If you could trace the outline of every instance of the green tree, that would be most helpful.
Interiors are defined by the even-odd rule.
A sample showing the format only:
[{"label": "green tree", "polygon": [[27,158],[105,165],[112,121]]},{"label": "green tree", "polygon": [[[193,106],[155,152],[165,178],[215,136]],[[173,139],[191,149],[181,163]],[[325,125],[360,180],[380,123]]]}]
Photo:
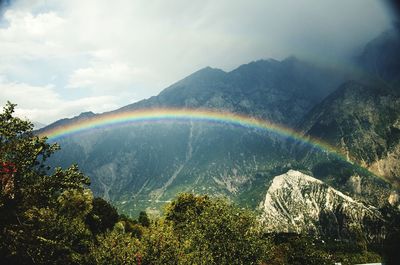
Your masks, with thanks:
[{"label": "green tree", "polygon": [[138,220],[139,224],[140,224],[145,227],[149,227],[150,223],[150,220],[146,212],[145,211],[141,211],[139,214]]},{"label": "green tree", "polygon": [[181,262],[184,258],[182,249],[179,241],[175,232],[173,228],[169,222],[165,222],[162,218],[155,223],[150,226],[150,229],[144,231],[141,241],[143,245],[143,250],[141,254],[143,258],[143,265],[162,265],[191,264],[195,263],[187,263]]},{"label": "green tree", "polygon": [[32,130],[33,126],[29,121],[25,121],[13,116],[15,105],[8,102],[0,116],[0,182],[1,186],[0,203],[0,260],[7,264],[81,264],[88,249],[91,234],[84,222],[87,214],[92,210],[92,194],[87,188],[90,180],[81,173],[76,164],[65,170],[58,168],[51,175],[45,163],[51,154],[59,148],[56,144],[48,144],[45,138],[35,135]]},{"label": "green tree", "polygon": [[381,211],[388,221],[387,227],[389,227],[383,246],[385,264],[392,265],[396,264],[400,264],[400,255],[399,251],[400,247],[400,213],[399,209],[395,208],[396,207],[390,205],[386,205]]},{"label": "green tree", "polygon": [[113,228],[119,217],[117,210],[105,200],[97,197],[93,201],[93,208],[87,217],[86,222],[89,226],[92,232],[95,234],[103,233],[108,230]]},{"label": "green tree", "polygon": [[136,238],[142,238],[143,232],[144,234],[145,227],[141,226],[143,225],[138,224],[138,221],[126,216],[127,215],[121,214],[119,217],[119,223],[121,223],[125,232],[127,233],[131,233],[132,236]]},{"label": "green tree", "polygon": [[307,264],[314,265],[322,265],[327,264],[325,265],[334,264],[329,254],[322,249],[317,246],[315,242],[311,239],[305,236],[297,235],[298,236],[290,237],[286,245],[287,245],[287,251],[286,264],[297,265]]},{"label": "green tree", "polygon": [[142,249],[141,244],[139,240],[130,236],[130,234],[119,231],[116,228],[112,231],[107,231],[106,233],[102,234],[97,237],[97,243],[92,245],[90,249],[89,262],[90,264],[99,265],[120,265],[137,264],[142,259],[141,255]]},{"label": "green tree", "polygon": [[250,211],[240,209],[221,199],[212,199],[207,196],[197,196],[190,194],[180,194],[177,199],[170,204],[166,211],[166,220],[171,222],[180,244],[186,258],[185,262],[190,264],[259,264],[267,259],[269,250],[271,246],[269,240],[263,237],[262,231],[259,223]]}]

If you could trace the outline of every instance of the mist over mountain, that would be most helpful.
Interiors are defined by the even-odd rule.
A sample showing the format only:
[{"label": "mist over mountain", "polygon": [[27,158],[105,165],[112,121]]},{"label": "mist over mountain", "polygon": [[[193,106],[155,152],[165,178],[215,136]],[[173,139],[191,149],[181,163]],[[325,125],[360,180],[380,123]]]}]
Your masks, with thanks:
[{"label": "mist over mountain", "polygon": [[359,58],[358,62],[367,75],[361,80],[346,82],[308,113],[300,129],[309,135],[323,140],[337,147],[350,159],[355,161],[378,175],[391,179],[398,183],[399,170],[400,112],[399,86],[400,76],[399,58],[400,42],[399,33],[393,30],[384,33],[367,44],[363,52]]},{"label": "mist over mountain", "polygon": [[47,125],[39,122],[33,122],[34,128],[36,130],[40,129],[46,126]]},{"label": "mist over mountain", "polygon": [[370,77],[375,79],[376,82],[380,82],[380,86],[388,87],[389,90],[398,91],[399,82],[400,78],[399,73],[400,62],[399,64],[400,54],[400,29],[395,28],[384,32],[368,43],[361,54],[357,58],[357,63]]},{"label": "mist over mountain", "polygon": [[317,66],[307,62],[300,61],[293,56],[282,61],[272,60],[261,60],[243,65],[228,73],[221,70],[208,67],[198,71],[165,89],[157,96],[122,108],[116,111],[123,111],[131,109],[162,107],[191,108],[204,108],[229,111],[262,118],[274,122],[287,125],[293,125],[317,103],[332,92],[345,78],[345,74]]}]

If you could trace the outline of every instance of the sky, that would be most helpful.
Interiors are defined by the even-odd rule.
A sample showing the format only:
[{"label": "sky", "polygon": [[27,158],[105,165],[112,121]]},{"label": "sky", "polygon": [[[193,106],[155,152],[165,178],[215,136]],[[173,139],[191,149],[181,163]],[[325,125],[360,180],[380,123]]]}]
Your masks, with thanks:
[{"label": "sky", "polygon": [[89,110],[98,113],[109,111],[158,94],[163,89],[197,70],[209,66],[230,71],[242,64],[256,60],[273,58],[280,60],[292,55],[305,59],[333,64],[355,55],[365,43],[391,27],[392,20],[382,1],[373,0],[216,0],[70,0],[0,0],[0,103],[3,107],[7,100],[18,104],[16,115],[37,122],[48,124],[61,118],[72,117]]}]

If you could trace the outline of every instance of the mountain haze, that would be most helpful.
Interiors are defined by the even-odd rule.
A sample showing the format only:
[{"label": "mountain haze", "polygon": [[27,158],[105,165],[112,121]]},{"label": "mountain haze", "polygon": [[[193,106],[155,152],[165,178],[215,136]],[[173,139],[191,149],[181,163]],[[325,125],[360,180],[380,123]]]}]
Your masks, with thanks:
[{"label": "mountain haze", "polygon": [[336,147],[351,160],[355,161],[378,175],[386,178],[398,185],[399,181],[400,169],[399,165],[400,157],[400,92],[399,88],[400,74],[399,60],[400,56],[400,39],[398,31],[389,31],[382,34],[367,45],[358,59],[359,66],[365,73],[361,80],[346,82],[324,100],[312,109],[304,118],[300,130],[309,135],[323,140]]},{"label": "mountain haze", "polygon": [[190,108],[202,108],[222,110],[259,117],[274,122],[287,125],[296,124],[303,115],[330,93],[345,79],[344,74],[327,69],[291,57],[282,61],[272,60],[260,60],[243,65],[230,72],[225,72],[221,70],[208,67],[198,71],[165,89],[158,96],[129,105],[118,110],[161,107]]}]

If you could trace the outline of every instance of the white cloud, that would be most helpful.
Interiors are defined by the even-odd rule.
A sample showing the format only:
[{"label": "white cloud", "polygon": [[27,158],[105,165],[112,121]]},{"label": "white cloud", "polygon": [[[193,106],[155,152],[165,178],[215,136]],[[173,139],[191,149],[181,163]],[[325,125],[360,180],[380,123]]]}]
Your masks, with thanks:
[{"label": "white cloud", "polygon": [[72,117],[84,111],[90,111],[99,112],[110,111],[118,106],[116,97],[108,96],[97,96],[85,97],[74,100],[66,100],[60,97],[60,96],[51,85],[41,87],[28,85],[29,84],[8,82],[4,78],[0,80],[0,104],[4,106],[7,101],[11,101],[13,103],[17,103],[16,114],[20,117],[47,124],[62,117]]},{"label": "white cloud", "polygon": [[28,12],[10,10],[5,13],[4,18],[8,23],[8,27],[0,28],[0,54],[2,58],[13,59],[13,61],[40,58],[46,58],[63,54],[65,56],[66,49],[64,49],[62,37],[60,40],[60,35],[65,25],[65,20],[60,17],[54,12],[42,13],[35,15]]},{"label": "white cloud", "polygon": [[75,70],[70,77],[68,87],[73,88],[88,88],[95,92],[114,92],[117,87],[119,92],[125,92],[135,85],[135,80],[143,81],[150,76],[152,76],[150,72],[145,69],[135,68],[125,63],[119,62],[109,63],[97,62],[91,64],[91,66]]}]

